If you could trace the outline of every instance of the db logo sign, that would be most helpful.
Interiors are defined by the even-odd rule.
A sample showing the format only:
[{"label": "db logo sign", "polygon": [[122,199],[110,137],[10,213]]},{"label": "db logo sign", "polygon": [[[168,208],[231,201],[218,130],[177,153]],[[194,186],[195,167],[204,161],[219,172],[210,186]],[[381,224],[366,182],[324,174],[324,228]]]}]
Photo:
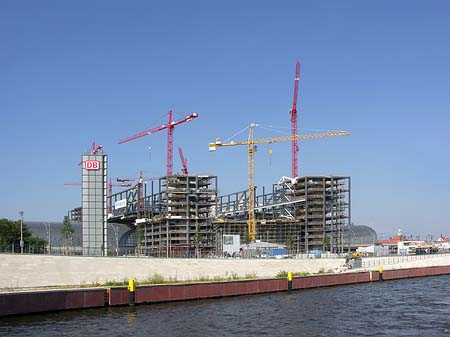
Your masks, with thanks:
[{"label": "db logo sign", "polygon": [[83,162],[83,168],[87,170],[99,170],[100,168],[100,162],[95,160],[87,160]]}]

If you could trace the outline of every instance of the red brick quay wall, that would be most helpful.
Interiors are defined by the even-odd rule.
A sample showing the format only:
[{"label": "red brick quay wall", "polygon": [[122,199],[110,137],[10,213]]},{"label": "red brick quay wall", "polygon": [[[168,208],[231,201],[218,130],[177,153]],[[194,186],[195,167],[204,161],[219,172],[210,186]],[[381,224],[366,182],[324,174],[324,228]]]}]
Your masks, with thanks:
[{"label": "red brick quay wall", "polygon": [[52,290],[28,292],[0,293],[0,317],[5,316],[32,313],[53,311],[88,308],[99,307],[105,306],[105,289],[100,288],[98,289],[86,289],[64,290]]},{"label": "red brick quay wall", "polygon": [[[0,294],[0,316],[16,315],[31,313],[96,307],[126,305],[129,303],[129,292],[126,287],[115,287],[113,288],[79,289],[73,290],[54,290],[27,292],[5,293]],[[166,302],[224,297],[284,291],[288,290],[288,280],[279,279],[265,279],[238,281],[180,284],[137,286],[135,294],[135,304]],[[318,275],[302,277],[293,277],[292,284],[292,290],[353,284],[379,281],[379,271],[365,271],[360,272]],[[450,266],[435,266],[418,268],[387,270],[383,271],[383,280],[389,280],[438,275],[450,275]]]}]

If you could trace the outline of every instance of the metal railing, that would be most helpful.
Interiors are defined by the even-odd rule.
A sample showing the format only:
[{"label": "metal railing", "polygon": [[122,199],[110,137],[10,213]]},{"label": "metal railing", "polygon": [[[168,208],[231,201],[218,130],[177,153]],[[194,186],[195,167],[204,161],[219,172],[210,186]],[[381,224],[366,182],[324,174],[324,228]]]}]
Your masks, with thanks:
[{"label": "metal railing", "polygon": [[387,256],[379,257],[363,258],[362,263],[362,268],[366,268],[377,267],[381,265],[385,266],[386,265],[390,265],[407,262],[432,259],[446,256],[450,256],[450,253],[438,253],[436,254],[410,255],[405,255]]}]

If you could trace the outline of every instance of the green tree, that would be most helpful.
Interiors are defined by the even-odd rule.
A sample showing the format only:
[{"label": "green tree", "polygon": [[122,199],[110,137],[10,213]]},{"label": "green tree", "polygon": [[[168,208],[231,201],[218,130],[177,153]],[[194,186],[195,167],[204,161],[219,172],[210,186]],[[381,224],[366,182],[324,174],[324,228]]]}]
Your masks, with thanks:
[{"label": "green tree", "polygon": [[244,235],[243,239],[245,244],[249,244],[251,242],[250,237],[247,229],[244,233]]},{"label": "green tree", "polygon": [[204,238],[201,233],[198,232],[198,228],[197,227],[197,232],[192,236],[191,240],[195,247],[195,257],[201,257],[200,254],[200,248],[204,242]]},{"label": "green tree", "polygon": [[[18,247],[20,242],[20,230],[21,222],[20,220],[14,221],[3,218],[0,221],[0,249],[2,250],[11,251],[13,244]],[[46,240],[32,236],[31,232],[27,226],[23,223],[22,229],[23,237],[25,245],[25,251],[36,252],[44,252],[45,246],[48,242]]]},{"label": "green tree", "polygon": [[28,237],[25,241],[25,248],[28,252],[33,253],[44,254],[45,252],[45,248],[47,244],[47,240],[40,238],[30,236],[32,237]]},{"label": "green tree", "polygon": [[[5,246],[3,245],[10,246],[14,243],[20,243],[20,227],[21,223],[20,220],[14,221],[3,218],[4,219],[0,219],[0,245]],[[31,237],[31,233],[28,228],[24,223],[22,230],[24,240],[29,237]]]},{"label": "green tree", "polygon": [[143,252],[141,250],[142,242],[144,239],[144,228],[142,224],[140,223],[136,225],[135,231],[136,247],[137,251],[137,255],[139,255]]},{"label": "green tree", "polygon": [[329,236],[325,234],[323,240],[323,246],[325,251],[329,251],[330,249],[330,238]]},{"label": "green tree", "polygon": [[69,246],[72,245],[73,239],[74,228],[73,227],[68,216],[64,216],[63,225],[61,229],[60,228],[60,232],[63,238],[64,246],[64,250],[66,254],[68,251]]},{"label": "green tree", "polygon": [[286,239],[285,242],[285,244],[289,253],[291,253],[293,251],[294,243],[294,236],[293,238],[292,234],[289,234]]}]

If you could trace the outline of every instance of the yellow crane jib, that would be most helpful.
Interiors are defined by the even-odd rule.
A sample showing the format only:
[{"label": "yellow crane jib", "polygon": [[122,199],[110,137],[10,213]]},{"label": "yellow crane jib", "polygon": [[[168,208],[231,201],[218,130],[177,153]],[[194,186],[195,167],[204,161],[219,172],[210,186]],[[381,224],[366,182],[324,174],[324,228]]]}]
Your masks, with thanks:
[{"label": "yellow crane jib", "polygon": [[251,241],[256,241],[256,230],[255,207],[255,197],[254,174],[254,159],[256,144],[262,144],[300,140],[317,139],[331,137],[348,136],[350,132],[346,131],[325,132],[323,133],[309,134],[290,136],[286,136],[274,138],[268,138],[254,139],[253,133],[253,129],[257,124],[251,124],[249,128],[249,137],[247,141],[232,141],[224,143],[218,138],[213,142],[208,144],[209,151],[216,151],[218,147],[227,147],[244,145],[248,145],[248,221],[247,219],[248,227],[248,234]]}]

